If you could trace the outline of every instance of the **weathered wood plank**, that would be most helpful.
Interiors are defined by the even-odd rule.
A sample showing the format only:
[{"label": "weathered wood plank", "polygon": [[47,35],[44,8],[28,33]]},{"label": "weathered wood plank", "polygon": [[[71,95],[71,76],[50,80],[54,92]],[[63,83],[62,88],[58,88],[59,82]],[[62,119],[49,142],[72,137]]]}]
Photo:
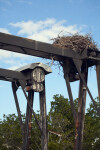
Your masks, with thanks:
[{"label": "weathered wood plank", "polygon": [[51,44],[41,42],[25,38],[19,37],[13,35],[2,33],[0,33],[0,49],[6,49],[4,50],[12,51],[24,54],[31,55],[44,58],[48,58],[51,59],[51,56],[55,56],[55,61],[57,58],[58,57],[68,57],[72,58],[81,59],[81,55],[77,54],[77,53],[70,49],[69,50],[57,48],[55,47]]},{"label": "weathered wood plank", "polygon": [[47,125],[47,121],[46,106],[46,102],[45,87],[45,82],[44,84],[44,90],[43,91],[39,93],[40,101],[40,113],[41,127],[42,130],[41,139],[42,150],[48,150],[48,136]]}]

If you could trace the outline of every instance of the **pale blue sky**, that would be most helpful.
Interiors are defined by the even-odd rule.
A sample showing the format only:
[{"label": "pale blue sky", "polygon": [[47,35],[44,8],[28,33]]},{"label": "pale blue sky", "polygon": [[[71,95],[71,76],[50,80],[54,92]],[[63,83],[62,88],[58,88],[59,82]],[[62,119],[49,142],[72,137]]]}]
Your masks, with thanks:
[{"label": "pale blue sky", "polygon": [[[51,38],[55,38],[62,31],[61,35],[67,35],[69,32],[73,34],[78,32],[83,34],[87,33],[91,33],[95,42],[97,42],[98,46],[100,45],[99,35],[100,33],[100,22],[99,18],[100,14],[100,0],[0,0],[0,32],[8,33],[19,36],[30,38],[41,41],[51,43]],[[50,108],[50,101],[54,99],[52,98],[54,94],[61,94],[65,97],[69,97],[68,96],[62,71],[61,70],[59,74],[59,70],[56,66],[52,66],[53,73],[47,75],[46,80],[46,86],[47,108],[48,112]],[[29,56],[20,55],[15,53],[7,52],[0,50],[0,68],[6,68],[15,69],[24,65],[31,63],[38,62],[40,61],[44,63],[49,63],[46,60]],[[16,113],[16,111],[10,83],[2,81],[0,81],[0,117],[2,117],[2,114]],[[95,72],[93,68],[89,72],[89,77],[88,84],[90,88],[94,98],[97,96],[97,89]],[[24,97],[21,92],[20,88],[18,92],[20,104],[22,112],[25,112],[26,104]],[[77,88],[78,83],[71,84],[73,90],[74,98],[77,98],[78,94],[78,86]],[[35,110],[39,109],[39,104],[38,95],[36,92],[35,97],[34,108]],[[88,96],[87,99],[87,108],[90,101]]]}]

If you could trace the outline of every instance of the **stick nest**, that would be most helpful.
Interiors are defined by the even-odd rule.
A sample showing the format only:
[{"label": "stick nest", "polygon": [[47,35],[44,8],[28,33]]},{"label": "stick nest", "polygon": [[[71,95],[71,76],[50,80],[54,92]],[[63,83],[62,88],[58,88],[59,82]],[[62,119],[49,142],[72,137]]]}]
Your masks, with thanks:
[{"label": "stick nest", "polygon": [[70,49],[76,52],[81,54],[84,50],[89,50],[89,49],[94,51],[98,51],[97,45],[93,40],[90,34],[84,35],[74,34],[76,35],[68,36],[61,36],[63,37],[58,36],[57,38],[51,39],[53,40],[53,44],[54,46],[59,48],[63,48],[67,50],[68,49]]}]

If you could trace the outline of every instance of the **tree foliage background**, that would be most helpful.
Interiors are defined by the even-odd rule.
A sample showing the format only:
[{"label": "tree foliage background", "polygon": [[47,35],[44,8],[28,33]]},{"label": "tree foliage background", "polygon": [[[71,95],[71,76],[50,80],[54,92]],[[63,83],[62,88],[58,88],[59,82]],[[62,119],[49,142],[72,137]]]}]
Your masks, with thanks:
[{"label": "tree foliage background", "polygon": [[[49,113],[47,117],[48,123],[48,133],[49,141],[48,146],[49,144],[49,150],[73,150],[74,141],[74,137],[75,133],[74,123],[71,111],[70,104],[69,100],[65,98],[61,95],[54,95],[53,99],[54,99],[51,103],[51,108]],[[14,114],[12,114],[7,116],[5,115],[3,116],[3,120],[0,121],[0,150],[21,150],[22,148],[22,139],[20,127],[18,117]],[[90,104],[90,108],[87,109],[85,116],[84,138],[83,146],[83,150],[99,150],[100,148],[100,119],[92,103]],[[37,150],[41,150],[41,136],[33,116],[32,121],[32,125],[31,142],[31,149]],[[74,101],[75,105],[76,109],[77,109],[78,98]],[[98,106],[100,106],[98,97],[95,99]],[[22,115],[23,124],[25,121],[25,115]],[[37,113],[37,117],[39,120],[39,113]]]}]

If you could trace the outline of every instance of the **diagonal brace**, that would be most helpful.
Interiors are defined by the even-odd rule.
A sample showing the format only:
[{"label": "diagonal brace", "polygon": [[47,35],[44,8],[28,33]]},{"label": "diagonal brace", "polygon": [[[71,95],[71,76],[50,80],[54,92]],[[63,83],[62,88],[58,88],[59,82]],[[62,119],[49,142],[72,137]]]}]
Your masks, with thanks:
[{"label": "diagonal brace", "polygon": [[77,61],[76,59],[73,59],[73,61],[79,74],[82,81],[83,81],[84,85],[85,86],[90,97],[92,101],[95,108],[96,109],[99,116],[100,118],[100,108],[98,108],[96,104],[90,91],[88,87],[82,74],[78,66]]},{"label": "diagonal brace", "polygon": [[29,106],[29,107],[31,110],[34,116],[36,122],[40,130],[40,132],[42,132],[40,123],[37,118],[35,113],[30,104],[29,99],[24,89],[23,82],[19,80],[19,82],[22,88],[22,90],[24,94],[27,101],[27,103]]},{"label": "diagonal brace", "polygon": [[70,86],[68,74],[66,74],[65,78],[68,92],[69,96],[70,102],[71,107],[74,120],[75,123],[76,121],[76,113],[74,104],[73,99],[71,88]]},{"label": "diagonal brace", "polygon": [[15,82],[12,82],[12,88],[14,97],[17,110],[20,123],[21,130],[23,138],[24,138],[24,131],[23,133],[24,129],[24,125],[23,125],[21,113],[18,100],[16,92],[18,88],[16,87]]}]

